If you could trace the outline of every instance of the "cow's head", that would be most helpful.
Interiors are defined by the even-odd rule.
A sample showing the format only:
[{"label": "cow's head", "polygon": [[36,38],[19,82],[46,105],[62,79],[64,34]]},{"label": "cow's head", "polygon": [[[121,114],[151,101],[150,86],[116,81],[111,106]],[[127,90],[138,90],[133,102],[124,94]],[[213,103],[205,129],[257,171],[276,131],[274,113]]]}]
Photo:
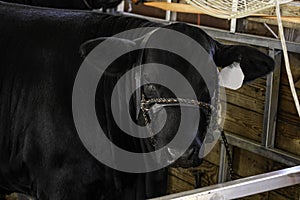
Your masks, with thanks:
[{"label": "cow's head", "polygon": [[[213,110],[207,106],[206,108],[194,106],[179,106],[176,102],[166,103],[169,100],[179,98],[169,88],[157,83],[153,83],[154,78],[164,79],[175,79],[166,74],[162,78],[162,72],[160,69],[160,65],[170,66],[186,78],[195,92],[195,96],[190,96],[190,94],[184,92],[185,88],[183,86],[180,98],[199,102],[206,105],[211,104],[213,108],[216,108],[216,101],[211,98],[212,96],[217,97],[218,95],[209,93],[208,84],[218,84],[218,73],[215,64],[213,70],[215,73],[210,75],[213,83],[208,83],[188,61],[173,53],[162,50],[149,48],[150,49],[128,51],[129,52],[115,60],[105,72],[100,80],[96,96],[96,109],[99,121],[101,125],[106,131],[107,136],[112,140],[114,144],[129,151],[138,153],[142,152],[146,153],[161,149],[176,137],[182,119],[181,117],[183,112],[192,114],[184,116],[191,122],[196,122],[190,124],[185,133],[187,137],[193,136],[191,143],[185,151],[180,153],[180,158],[175,158],[178,153],[178,149],[174,148],[167,148],[167,154],[159,155],[154,159],[158,162],[162,159],[166,160],[174,166],[181,167],[187,167],[198,166],[201,162],[201,147],[209,125],[212,119]],[[123,89],[118,89],[117,94],[121,97],[125,95],[124,91],[136,84],[136,80],[142,82],[141,87],[133,90],[130,98],[129,109],[130,117],[135,124],[144,127],[151,123],[150,128],[144,130],[149,132],[148,138],[141,138],[133,137],[122,132],[113,118],[111,101],[113,97],[112,91],[115,89],[115,85],[121,77],[135,67],[146,63],[156,63],[140,70],[132,71],[127,83],[126,80],[123,85]],[[244,83],[267,74],[274,69],[274,63],[272,59],[252,48],[235,46],[237,49],[241,48],[238,53],[234,51],[230,52],[238,54],[237,60],[233,59],[226,64],[230,65],[235,62],[239,61],[245,78]],[[119,48],[129,49],[141,44],[139,40],[133,41],[115,38],[110,38],[113,45]],[[100,38],[86,42],[82,45],[81,50],[82,54],[86,55],[96,46],[107,38]],[[208,56],[208,63],[214,56],[214,61],[222,59],[221,55]],[[122,112],[124,106],[120,101],[117,108]],[[157,130],[158,133],[152,136],[152,130]],[[192,52],[193,56],[197,59],[197,52]],[[221,53],[220,49],[215,49],[212,51]],[[195,120],[196,113],[198,113],[199,120]],[[144,107],[144,103],[148,100],[148,104]],[[184,44],[188,47],[191,44]],[[218,45],[211,47],[216,48]],[[248,48],[249,54],[246,53]],[[140,39],[144,41],[145,38]],[[226,49],[223,45],[222,48]]]}]

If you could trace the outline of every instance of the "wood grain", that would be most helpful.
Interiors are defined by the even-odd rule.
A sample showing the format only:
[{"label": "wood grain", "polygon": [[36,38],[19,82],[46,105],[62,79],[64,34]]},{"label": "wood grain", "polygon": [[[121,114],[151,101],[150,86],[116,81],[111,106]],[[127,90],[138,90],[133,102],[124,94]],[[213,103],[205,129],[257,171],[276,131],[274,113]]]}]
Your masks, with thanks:
[{"label": "wood grain", "polygon": [[[237,105],[242,108],[251,110],[261,114],[265,113],[264,112],[264,100],[261,100],[257,98],[249,96],[246,92],[239,92],[231,90],[227,89],[229,90],[226,90],[226,94],[227,102],[233,104],[233,105]],[[257,94],[256,92],[255,94]],[[250,91],[250,88],[249,89]]]},{"label": "wood grain", "polygon": [[[296,155],[300,155],[300,118],[298,117],[294,103],[289,86],[286,73],[284,69],[282,69],[281,82],[279,97],[278,118],[277,130],[276,137],[275,146],[280,149]],[[289,56],[290,58],[291,68],[298,96],[300,99],[300,70],[299,66],[300,62],[300,55],[298,54],[290,53]]]},{"label": "wood grain", "polygon": [[209,162],[204,160],[202,164],[199,167],[186,169],[178,168],[171,168],[169,171],[169,193],[175,193],[190,190],[195,188],[196,184],[195,174],[197,173],[200,174],[201,181],[201,187],[217,184],[218,167],[213,164]]},{"label": "wood grain", "polygon": [[168,10],[175,12],[189,13],[192,14],[204,14],[200,10],[192,6],[187,4],[177,3],[159,2],[145,2],[144,5],[147,6],[157,8],[165,11]]},{"label": "wood grain", "polygon": [[[283,27],[285,27],[295,29],[299,29],[300,27],[300,17],[282,17],[282,23]],[[265,17],[261,16],[263,17],[250,17],[246,18],[250,21],[254,21],[257,22],[270,24],[273,25],[277,25],[277,18],[272,16]]]},{"label": "wood grain", "polygon": [[239,107],[239,106],[228,103],[227,105],[226,116],[224,127],[224,130],[256,141],[261,141],[262,130],[263,122],[263,115],[256,112]]},{"label": "wood grain", "polygon": [[220,154],[220,141],[218,141],[214,147],[204,159],[209,162],[217,166],[219,166]]}]

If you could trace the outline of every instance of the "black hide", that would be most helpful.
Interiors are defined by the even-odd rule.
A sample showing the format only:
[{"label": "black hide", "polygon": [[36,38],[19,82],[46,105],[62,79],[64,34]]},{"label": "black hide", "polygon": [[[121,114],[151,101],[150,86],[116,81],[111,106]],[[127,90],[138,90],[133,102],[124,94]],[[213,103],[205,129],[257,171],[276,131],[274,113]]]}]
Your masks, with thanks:
[{"label": "black hide", "polygon": [[98,9],[103,8],[105,11],[105,9],[114,8],[120,4],[122,0],[4,0],[4,2],[6,2],[22,4],[34,6],[45,7],[53,8],[70,9],[83,9],[87,10],[94,9]]},{"label": "black hide", "polygon": [[[138,27],[155,26],[159,27],[163,25],[136,18],[109,15],[90,12],[60,10],[16,5],[0,2],[0,100],[0,191],[5,193],[18,192],[31,195],[41,200],[83,200],[144,199],[164,195],[167,187],[167,169],[162,169],[151,173],[137,174],[123,173],[104,166],[91,156],[81,143],[75,128],[72,115],[72,89],[76,74],[83,59],[81,53],[87,53],[89,49],[85,50],[81,45],[89,40],[101,37],[109,37],[122,31]],[[200,43],[215,60],[221,66],[229,61],[222,57],[223,51],[239,54],[249,58],[253,65],[245,65],[244,72],[251,74],[249,80],[266,74],[273,69],[273,63],[270,58],[262,54],[257,64],[256,57],[247,54],[242,51],[236,52],[227,51],[227,47],[216,42],[200,29],[183,24],[174,24],[165,27],[176,30],[188,35]],[[103,95],[97,101],[97,114],[100,120],[107,120],[105,113],[102,109],[108,109],[105,105],[106,92],[115,77],[103,77],[97,95]],[[209,102],[208,93],[200,77],[195,76],[192,69],[187,65],[185,69],[179,69],[187,76],[195,80],[194,85],[200,100]],[[114,142],[129,148],[141,150],[139,146],[128,137],[118,137],[119,130],[112,125],[111,132]],[[150,51],[145,54],[145,63],[158,60],[163,63],[172,65],[172,55],[161,56],[161,52]],[[199,132],[201,138],[205,135],[206,127],[206,122],[201,122]],[[129,66],[135,62],[134,57],[127,60]],[[178,115],[177,110],[170,110],[170,115]],[[159,94],[165,91],[162,87],[157,89]],[[261,69],[256,71],[259,64]],[[173,95],[166,92],[165,95]]]}]

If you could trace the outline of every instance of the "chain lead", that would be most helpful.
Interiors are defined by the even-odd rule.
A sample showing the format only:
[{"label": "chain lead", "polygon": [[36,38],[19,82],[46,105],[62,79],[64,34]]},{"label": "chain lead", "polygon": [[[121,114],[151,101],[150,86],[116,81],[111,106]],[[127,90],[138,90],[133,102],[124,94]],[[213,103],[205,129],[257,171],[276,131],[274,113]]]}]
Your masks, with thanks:
[{"label": "chain lead", "polygon": [[233,165],[231,153],[229,148],[229,144],[227,140],[226,136],[223,130],[221,132],[221,136],[224,143],[225,148],[228,162],[229,172],[230,180],[234,179],[233,178],[234,171],[233,170]]}]

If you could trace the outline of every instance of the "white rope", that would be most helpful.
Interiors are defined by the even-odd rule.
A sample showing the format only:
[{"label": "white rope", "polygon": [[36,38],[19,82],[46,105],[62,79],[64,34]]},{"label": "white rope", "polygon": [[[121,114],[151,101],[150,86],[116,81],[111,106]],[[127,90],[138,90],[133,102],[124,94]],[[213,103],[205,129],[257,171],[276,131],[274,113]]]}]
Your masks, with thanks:
[{"label": "white rope", "polygon": [[283,27],[281,17],[280,9],[280,5],[278,1],[276,1],[276,13],[278,25],[279,34],[282,46],[283,54],[284,56],[285,66],[287,74],[290,87],[295,104],[297,111],[299,117],[300,115],[300,108],[299,101],[295,87],[294,83],[290,66],[288,54],[287,50],[286,43],[284,35]]}]

